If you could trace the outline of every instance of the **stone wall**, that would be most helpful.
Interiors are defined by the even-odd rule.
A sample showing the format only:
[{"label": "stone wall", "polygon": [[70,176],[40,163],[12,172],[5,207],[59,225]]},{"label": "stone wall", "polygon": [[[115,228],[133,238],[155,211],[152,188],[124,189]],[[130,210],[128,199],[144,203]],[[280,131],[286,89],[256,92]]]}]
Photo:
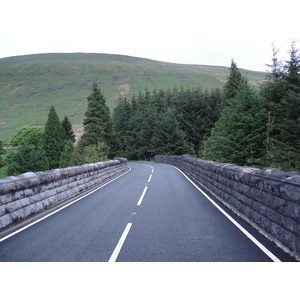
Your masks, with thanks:
[{"label": "stone wall", "polygon": [[127,163],[127,159],[122,158],[118,158],[113,160],[85,165],[34,173],[30,172],[21,175],[8,177],[0,180],[0,230],[5,228],[10,225],[16,223],[37,213],[52,207],[57,204],[69,199],[77,196],[94,187],[99,186],[128,170]]},{"label": "stone wall", "polygon": [[182,156],[155,156],[157,162],[171,164],[177,167],[187,174],[195,179],[229,208],[248,222],[274,243],[295,258],[300,261],[300,174],[295,172],[283,172],[277,169],[267,168],[262,170],[249,167],[241,167],[229,164],[219,163],[192,158],[187,155]]}]

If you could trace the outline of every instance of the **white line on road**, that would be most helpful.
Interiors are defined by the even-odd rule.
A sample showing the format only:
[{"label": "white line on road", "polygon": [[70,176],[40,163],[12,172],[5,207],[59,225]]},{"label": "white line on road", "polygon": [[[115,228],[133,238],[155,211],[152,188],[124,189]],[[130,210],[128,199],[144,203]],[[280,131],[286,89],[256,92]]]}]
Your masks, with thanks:
[{"label": "white line on road", "polygon": [[152,174],[151,174],[148,180],[148,184],[150,182],[152,178]]},{"label": "white line on road", "polygon": [[198,190],[199,191],[221,212],[237,227],[254,243],[271,259],[275,262],[281,262],[277,257],[266,248],[254,237],[245,229],[228,214],[216,203],[203,191],[186,175],[179,169],[178,168],[173,166],[175,168],[185,176]]},{"label": "white line on road", "polygon": [[146,192],[148,188],[148,187],[147,185],[144,189],[144,190],[137,204],[139,206],[142,202]]},{"label": "white line on road", "polygon": [[86,197],[100,189],[116,180],[131,171],[131,168],[129,167],[128,171],[120,175],[106,183],[81,197],[71,202],[60,208],[33,222],[15,231],[8,235],[7,235],[0,239],[0,243],[5,240],[13,236],[18,233],[23,231],[28,228],[36,224],[58,212],[75,203]]},{"label": "white line on road", "polygon": [[128,223],[119,241],[110,258],[108,262],[115,262],[119,254],[127,236],[132,225],[132,223]]}]

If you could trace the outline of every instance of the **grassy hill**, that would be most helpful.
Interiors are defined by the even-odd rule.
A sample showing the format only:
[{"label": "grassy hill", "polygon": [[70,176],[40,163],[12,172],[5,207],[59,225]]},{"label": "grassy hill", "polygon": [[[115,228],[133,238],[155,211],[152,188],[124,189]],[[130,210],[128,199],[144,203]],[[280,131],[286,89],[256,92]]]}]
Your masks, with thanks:
[{"label": "grassy hill", "polygon": [[[229,68],[213,66],[176,64],[120,55],[75,53],[71,54],[38,54],[5,58],[0,60],[0,139],[7,143],[16,130],[24,125],[44,125],[50,106],[54,105],[61,120],[64,115],[68,116],[74,127],[75,131],[80,131],[86,109],[87,97],[91,92],[93,81],[98,84],[106,98],[108,106],[112,109],[116,106],[119,95],[125,94],[130,97],[134,93],[146,88],[150,90],[164,88],[201,86],[203,89],[222,88],[227,79]],[[251,84],[258,85],[265,79],[265,73],[244,70],[240,69],[241,73],[246,76]]]}]

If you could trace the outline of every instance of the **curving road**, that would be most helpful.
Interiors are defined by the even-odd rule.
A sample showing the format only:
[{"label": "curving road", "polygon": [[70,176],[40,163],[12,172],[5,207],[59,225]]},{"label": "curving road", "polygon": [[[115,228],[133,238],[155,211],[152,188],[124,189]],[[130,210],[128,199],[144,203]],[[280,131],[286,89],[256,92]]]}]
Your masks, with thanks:
[{"label": "curving road", "polygon": [[185,261],[189,262],[222,261],[288,261],[289,257],[271,244],[241,220],[234,221],[220,206],[213,203],[213,199],[205,197],[201,191],[178,170],[169,165],[157,164],[129,163],[131,171],[99,189],[29,227],[7,238],[0,239],[0,261],[47,261],[74,261],[112,262],[117,261],[140,262],[168,262]]}]

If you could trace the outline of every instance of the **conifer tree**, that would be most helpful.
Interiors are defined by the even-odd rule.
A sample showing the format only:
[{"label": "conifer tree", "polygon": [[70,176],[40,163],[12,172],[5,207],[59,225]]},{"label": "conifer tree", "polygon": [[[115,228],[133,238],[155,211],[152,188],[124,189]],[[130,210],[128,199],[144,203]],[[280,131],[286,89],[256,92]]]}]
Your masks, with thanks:
[{"label": "conifer tree", "polygon": [[[77,146],[75,158],[77,157],[77,160],[83,153],[85,148],[89,146],[95,146],[96,151],[101,151],[102,147],[98,147],[99,142],[107,144],[105,148],[109,148],[110,149],[113,143],[112,125],[109,108],[106,104],[106,101],[104,96],[99,88],[96,83],[93,86],[93,92],[87,97],[88,103],[87,110],[85,114],[85,118],[83,123],[84,127],[84,132],[79,141]],[[102,155],[99,153],[99,157]],[[113,153],[109,153],[109,155]]]},{"label": "conifer tree", "polygon": [[48,165],[44,163],[44,159],[42,151],[38,150],[34,145],[25,140],[15,151],[11,153],[10,162],[7,167],[7,172],[8,176],[21,174],[27,172],[43,171],[48,169]]},{"label": "conifer tree", "polygon": [[48,159],[49,167],[50,169],[59,168],[61,154],[64,148],[65,142],[65,133],[54,107],[55,106],[51,106],[50,111],[49,109],[48,119],[45,125],[44,133],[42,139],[42,147],[44,150]]},{"label": "conifer tree", "polygon": [[167,155],[180,155],[187,154],[194,155],[194,150],[192,145],[188,141],[184,132],[179,128],[179,124],[176,119],[174,112],[168,109],[168,111],[160,115],[159,119],[156,121],[155,128],[152,140],[154,145],[154,154]]},{"label": "conifer tree", "polygon": [[272,65],[267,65],[272,69],[261,89],[261,93],[265,101],[265,105],[268,111],[267,136],[266,141],[268,165],[274,167],[287,171],[292,170],[300,171],[300,82],[300,60],[299,51],[295,46],[293,41],[290,51],[290,59],[284,63],[278,59],[278,51],[273,46],[273,52]]},{"label": "conifer tree", "polygon": [[204,150],[203,154],[204,158],[220,162],[224,162],[233,163],[239,165],[243,165],[256,166],[263,165],[266,152],[264,143],[267,119],[267,114],[263,107],[263,103],[254,90],[248,83],[246,79],[242,77],[238,87],[234,86],[235,92],[230,95],[236,95],[232,98],[227,99],[226,106],[222,107],[219,119],[212,130],[211,135],[204,144]]},{"label": "conifer tree", "polygon": [[65,139],[67,140],[71,140],[74,144],[75,142],[76,141],[74,132],[72,128],[72,126],[67,116],[65,114],[65,116],[62,122],[62,127],[64,128],[65,134]]},{"label": "conifer tree", "polygon": [[116,135],[117,140],[120,142],[120,150],[124,153],[126,153],[126,141],[125,141],[129,130],[130,130],[129,126],[129,122],[128,122],[131,116],[131,112],[132,110],[131,106],[129,102],[126,98],[120,98],[118,104],[114,110],[113,115],[113,130]]},{"label": "conifer tree", "polygon": [[228,100],[236,96],[239,90],[240,84],[241,84],[242,76],[234,60],[232,60],[230,70],[230,74],[224,87],[223,90],[221,102],[221,109],[227,105]]},{"label": "conifer tree", "polygon": [[61,155],[59,168],[65,168],[70,166],[71,164],[72,155],[74,150],[74,148],[73,143],[71,139],[68,139],[65,144],[64,149]]}]

